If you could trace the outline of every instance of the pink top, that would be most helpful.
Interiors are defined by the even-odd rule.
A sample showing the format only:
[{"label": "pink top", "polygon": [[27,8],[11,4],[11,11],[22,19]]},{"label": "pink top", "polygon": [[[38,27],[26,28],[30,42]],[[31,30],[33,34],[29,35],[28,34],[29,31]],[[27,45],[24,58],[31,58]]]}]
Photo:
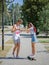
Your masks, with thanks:
[{"label": "pink top", "polygon": [[19,31],[20,27],[20,26],[15,25],[16,27],[16,29],[19,29],[15,31],[15,34],[20,34],[20,29]]}]

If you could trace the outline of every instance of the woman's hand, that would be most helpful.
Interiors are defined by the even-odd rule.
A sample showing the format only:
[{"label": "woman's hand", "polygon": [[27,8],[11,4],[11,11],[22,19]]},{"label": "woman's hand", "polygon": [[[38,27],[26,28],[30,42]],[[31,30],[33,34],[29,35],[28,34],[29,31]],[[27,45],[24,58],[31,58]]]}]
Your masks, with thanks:
[{"label": "woman's hand", "polygon": [[26,31],[26,29],[24,28],[21,29],[20,27],[20,31]]},{"label": "woman's hand", "polygon": [[28,29],[26,29],[26,32],[29,33],[31,31]]}]

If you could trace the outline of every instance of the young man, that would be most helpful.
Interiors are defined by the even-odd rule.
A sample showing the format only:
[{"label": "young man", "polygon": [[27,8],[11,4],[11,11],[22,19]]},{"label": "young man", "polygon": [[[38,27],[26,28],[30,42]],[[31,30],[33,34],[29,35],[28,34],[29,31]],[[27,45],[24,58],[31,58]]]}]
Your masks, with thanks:
[{"label": "young man", "polygon": [[13,49],[13,53],[12,53],[14,57],[15,50],[16,52],[16,57],[17,59],[19,54],[20,48],[20,24],[24,23],[23,22],[22,19],[20,19],[15,23],[17,24],[14,24],[12,28],[13,36],[14,43],[15,45]]}]

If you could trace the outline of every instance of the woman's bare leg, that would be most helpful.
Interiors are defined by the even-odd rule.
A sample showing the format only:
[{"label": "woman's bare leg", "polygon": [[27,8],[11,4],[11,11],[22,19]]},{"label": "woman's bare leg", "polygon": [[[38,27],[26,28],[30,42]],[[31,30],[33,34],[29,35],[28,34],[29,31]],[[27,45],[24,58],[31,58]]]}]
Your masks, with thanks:
[{"label": "woman's bare leg", "polygon": [[17,45],[16,43],[13,49],[13,56],[17,47]]},{"label": "woman's bare leg", "polygon": [[35,43],[32,43],[32,53],[34,56],[36,51],[35,50]]},{"label": "woman's bare leg", "polygon": [[20,43],[17,44],[16,56],[18,57],[20,49]]}]

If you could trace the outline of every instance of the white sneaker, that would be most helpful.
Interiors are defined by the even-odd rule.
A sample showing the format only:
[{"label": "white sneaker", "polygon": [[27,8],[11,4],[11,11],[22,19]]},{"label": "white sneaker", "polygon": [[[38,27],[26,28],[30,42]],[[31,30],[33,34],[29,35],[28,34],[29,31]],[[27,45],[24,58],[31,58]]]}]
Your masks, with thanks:
[{"label": "white sneaker", "polygon": [[35,55],[31,55],[28,57],[32,58],[35,58]]},{"label": "white sneaker", "polygon": [[18,56],[16,56],[16,58],[21,58]]}]

